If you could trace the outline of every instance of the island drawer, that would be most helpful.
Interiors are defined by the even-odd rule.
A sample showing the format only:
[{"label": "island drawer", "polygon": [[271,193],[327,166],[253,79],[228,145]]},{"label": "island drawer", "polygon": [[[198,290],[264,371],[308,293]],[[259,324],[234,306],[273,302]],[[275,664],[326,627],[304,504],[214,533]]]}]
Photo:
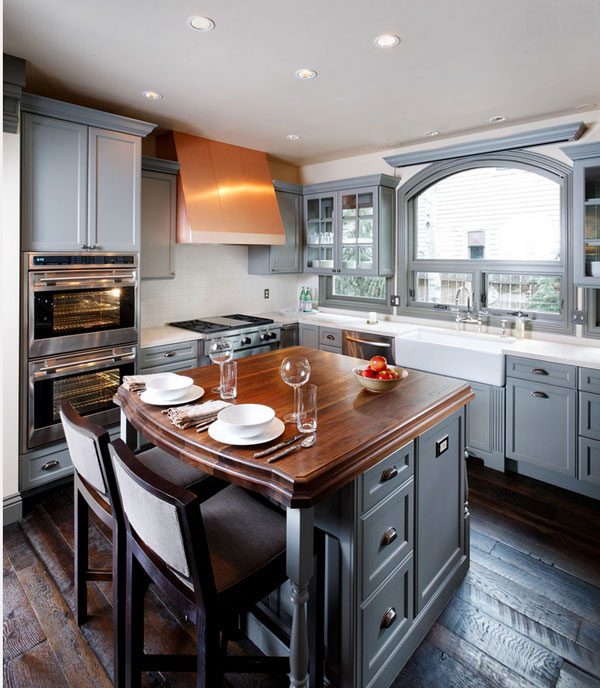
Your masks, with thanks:
[{"label": "island drawer", "polygon": [[413,522],[414,488],[413,480],[410,479],[362,517],[360,523],[362,543],[362,599],[368,598],[396,567],[413,549]]},{"label": "island drawer", "polygon": [[190,367],[195,367],[198,354],[197,340],[192,341],[180,342],[170,345],[164,345],[141,349],[140,362],[140,367],[144,369],[190,360]]},{"label": "island drawer", "polygon": [[596,440],[600,440],[600,395],[583,392],[579,392],[579,434]]},{"label": "island drawer", "polygon": [[324,346],[333,347],[340,350],[342,349],[342,331],[338,329],[319,327],[319,338],[320,348],[322,351]]},{"label": "island drawer", "polygon": [[526,358],[514,356],[507,356],[506,361],[506,375],[509,377],[570,388],[576,388],[577,384],[577,369],[575,366],[549,362],[542,360]]},{"label": "island drawer", "polygon": [[583,368],[579,368],[579,389],[586,392],[600,394],[600,370]]},{"label": "island drawer", "polygon": [[397,569],[371,599],[361,607],[362,635],[362,661],[363,685],[367,686],[388,659],[395,651],[412,624],[413,616],[413,560],[411,555]]},{"label": "island drawer", "polygon": [[414,465],[414,446],[411,442],[393,453],[365,472],[361,477],[361,513],[366,512],[384,499],[413,475]]},{"label": "island drawer", "polygon": [[600,486],[600,441],[583,437],[579,437],[579,472],[578,476],[580,480]]}]

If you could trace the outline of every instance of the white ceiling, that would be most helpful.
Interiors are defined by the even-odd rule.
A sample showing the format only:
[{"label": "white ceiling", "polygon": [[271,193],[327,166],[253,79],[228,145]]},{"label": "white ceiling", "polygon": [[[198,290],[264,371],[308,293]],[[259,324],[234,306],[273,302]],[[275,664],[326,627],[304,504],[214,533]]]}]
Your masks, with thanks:
[{"label": "white ceiling", "polygon": [[[422,139],[425,131],[436,129],[443,136],[491,127],[488,121],[492,115],[507,115],[510,123],[542,119],[548,115],[570,112],[583,103],[600,103],[600,0],[375,0],[304,0],[194,0],[4,0],[4,51],[28,60],[28,90],[157,122],[161,126],[261,150],[298,165],[399,146]],[[216,29],[209,33],[194,32],[185,24],[189,15],[207,15],[215,21]],[[388,51],[374,47],[372,38],[386,31],[400,35],[402,44]],[[320,75],[313,81],[299,81],[292,76],[299,67],[313,67]],[[140,95],[147,88],[164,93],[164,100],[149,102]],[[303,136],[297,144],[285,139],[290,132]]]}]

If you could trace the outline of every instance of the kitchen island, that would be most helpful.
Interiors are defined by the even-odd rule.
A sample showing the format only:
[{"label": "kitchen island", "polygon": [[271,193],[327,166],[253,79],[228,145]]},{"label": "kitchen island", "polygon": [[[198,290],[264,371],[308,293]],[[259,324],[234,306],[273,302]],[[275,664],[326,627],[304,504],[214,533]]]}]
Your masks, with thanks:
[{"label": "kitchen island", "polygon": [[[413,371],[391,392],[376,395],[361,388],[350,370],[364,362],[336,354],[296,347],[238,360],[238,403],[256,402],[270,405],[280,417],[292,408],[292,390],[281,381],[278,367],[285,356],[304,355],[311,363],[311,381],[318,386],[318,442],[273,464],[253,457],[255,449],[220,444],[205,433],[175,428],[158,407],[145,405],[136,395],[120,389],[115,400],[122,406],[122,438],[134,444],[134,428],[160,447],[208,473],[261,494],[279,503],[287,511],[288,573],[291,584],[292,616],[290,648],[291,686],[308,686],[308,640],[306,626],[306,604],[313,567],[313,528],[315,524],[327,534],[326,625],[326,672],[332,685],[353,687],[389,685],[458,587],[468,568],[468,514],[465,497],[464,438],[464,406],[474,397],[469,385],[454,379]],[[187,371],[207,391],[219,381],[216,365]],[[294,434],[296,428],[288,426],[282,439]]]}]

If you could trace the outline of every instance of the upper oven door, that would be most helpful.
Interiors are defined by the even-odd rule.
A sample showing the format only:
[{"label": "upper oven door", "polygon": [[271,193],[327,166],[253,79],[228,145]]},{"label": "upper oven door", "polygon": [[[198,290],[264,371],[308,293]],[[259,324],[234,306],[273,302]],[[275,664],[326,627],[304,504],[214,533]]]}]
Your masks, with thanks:
[{"label": "upper oven door", "polygon": [[137,271],[133,269],[103,269],[73,270],[30,271],[28,283],[28,341],[30,358],[106,346],[135,342],[137,338]]}]

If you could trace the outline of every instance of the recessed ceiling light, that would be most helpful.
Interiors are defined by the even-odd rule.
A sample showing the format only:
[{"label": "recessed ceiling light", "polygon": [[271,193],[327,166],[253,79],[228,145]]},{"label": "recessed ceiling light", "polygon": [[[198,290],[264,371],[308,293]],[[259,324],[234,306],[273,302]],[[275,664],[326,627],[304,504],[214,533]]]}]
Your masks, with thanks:
[{"label": "recessed ceiling light", "polygon": [[508,118],[505,116],[497,115],[499,116],[494,116],[489,119],[489,122],[495,124],[501,123],[506,121]]},{"label": "recessed ceiling light", "polygon": [[307,68],[300,68],[295,73],[295,77],[301,80],[308,80],[313,79],[317,76],[317,72],[313,69]]},{"label": "recessed ceiling light", "polygon": [[302,137],[298,135],[294,134],[289,134],[285,137],[289,140],[295,142],[299,141]]},{"label": "recessed ceiling light", "polygon": [[386,49],[396,47],[400,43],[400,39],[397,35],[389,34],[382,34],[374,39],[374,42],[377,47]]},{"label": "recessed ceiling light", "polygon": [[424,135],[427,137],[434,137],[439,135],[439,131],[435,130],[429,130],[431,131],[426,131]]},{"label": "recessed ceiling light", "polygon": [[584,103],[578,105],[573,109],[576,111],[580,111],[590,109],[597,106],[596,105],[595,103]]},{"label": "recessed ceiling light", "polygon": [[143,91],[143,96],[149,100],[159,100],[163,98],[163,94],[150,90],[147,90]]},{"label": "recessed ceiling light", "polygon": [[192,16],[187,19],[188,25],[193,29],[199,31],[205,32],[212,31],[215,27],[215,22],[211,19],[207,17],[203,16]]}]

